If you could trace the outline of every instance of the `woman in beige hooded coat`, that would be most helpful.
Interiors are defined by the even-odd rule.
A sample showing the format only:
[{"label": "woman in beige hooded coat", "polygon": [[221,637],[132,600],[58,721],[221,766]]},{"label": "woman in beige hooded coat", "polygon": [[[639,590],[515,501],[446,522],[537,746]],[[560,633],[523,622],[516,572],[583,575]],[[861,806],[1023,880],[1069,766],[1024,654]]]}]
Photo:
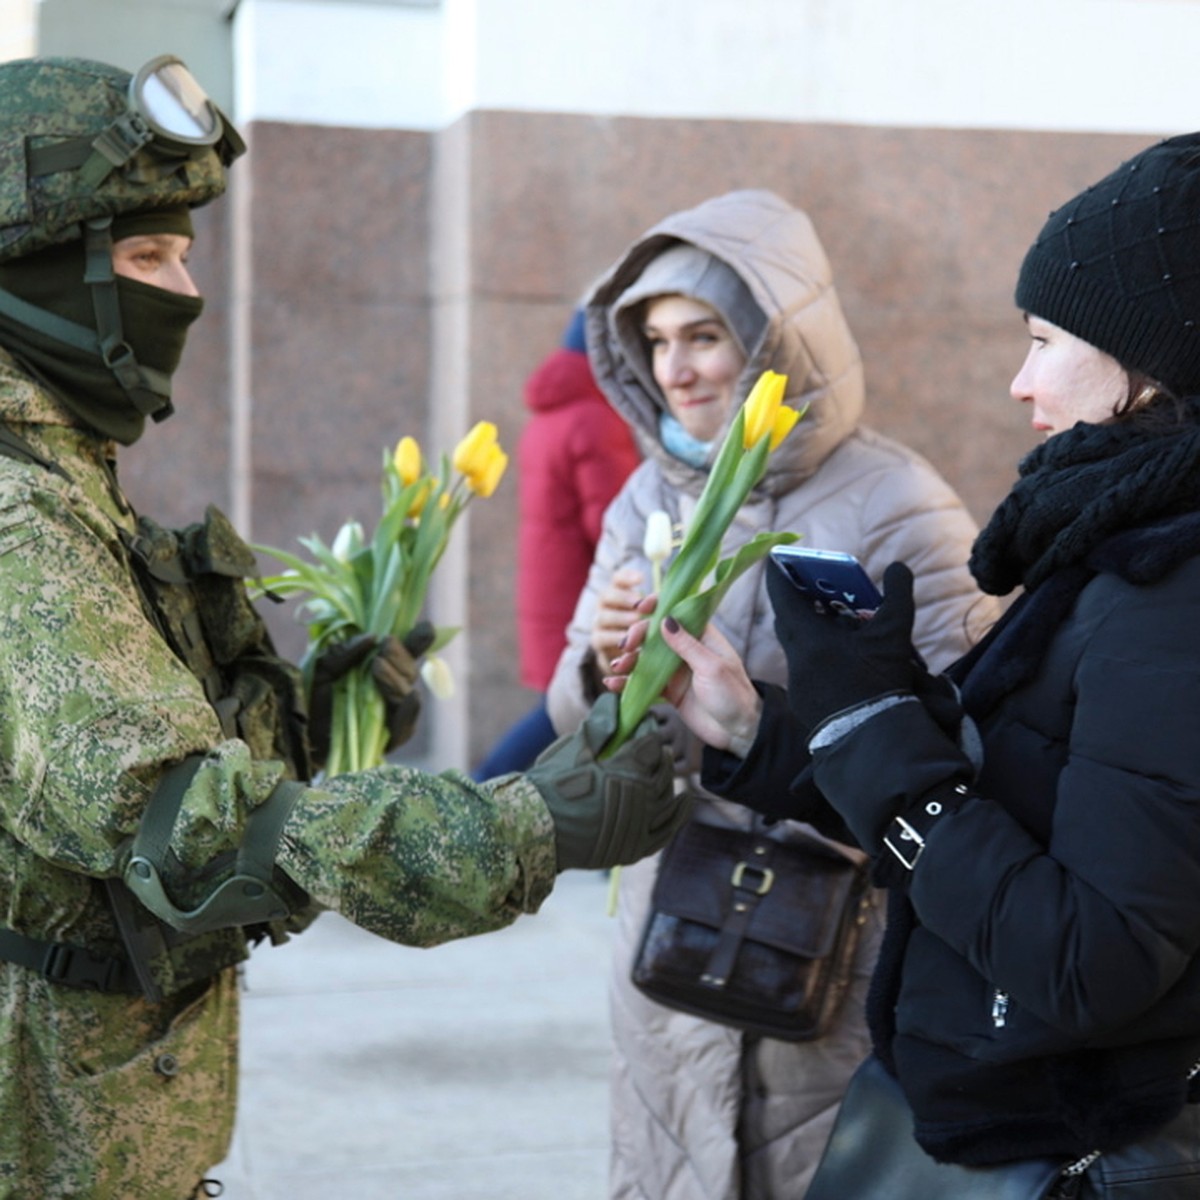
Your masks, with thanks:
[{"label": "woman in beige hooded coat", "polygon": [[[787,402],[808,412],[769,460],[768,470],[727,533],[723,555],[765,530],[794,530],[808,546],[853,552],[877,582],[889,562],[906,560],[916,573],[916,644],[935,671],[959,656],[997,615],[964,568],[977,529],[953,490],[916,453],[860,425],[865,393],[859,351],[840,308],[826,255],[807,216],[769,191],[734,191],[667,218],[639,238],[597,284],[587,302],[588,346],[595,376],[615,409],[630,423],[645,457],[612,504],[548,697],[550,716],[560,733],[582,721],[652,579],[643,548],[647,516],[658,509],[686,525],[726,429],[754,381],[765,368],[788,375]],[[877,949],[882,912],[873,910],[858,952],[854,981],[830,1034],[814,1042],[792,1043],[758,1037],[657,1005],[633,988],[628,975],[647,912],[658,860],[622,872],[610,998],[614,1056],[611,1098],[611,1198],[623,1200],[763,1200],[804,1195],[850,1074],[869,1049],[863,1014],[866,983]],[[760,566],[735,583],[715,618],[754,678],[783,683],[787,678]],[[680,782],[694,789],[700,747],[668,709],[661,717],[671,730]],[[716,825],[749,826],[755,818],[744,808],[711,799],[698,803],[697,818]],[[716,355],[730,372],[724,392],[711,363]],[[785,839],[800,827],[781,821],[770,834]]]}]

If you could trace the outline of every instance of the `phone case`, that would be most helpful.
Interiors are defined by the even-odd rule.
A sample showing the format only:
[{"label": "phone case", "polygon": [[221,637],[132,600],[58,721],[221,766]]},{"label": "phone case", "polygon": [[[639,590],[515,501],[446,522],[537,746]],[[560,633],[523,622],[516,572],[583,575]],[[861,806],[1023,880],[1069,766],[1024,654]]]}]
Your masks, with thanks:
[{"label": "phone case", "polygon": [[798,589],[808,595],[819,607],[854,615],[874,611],[883,599],[861,565],[853,556],[839,551],[820,550],[794,545],[776,546],[771,551],[771,557]]}]

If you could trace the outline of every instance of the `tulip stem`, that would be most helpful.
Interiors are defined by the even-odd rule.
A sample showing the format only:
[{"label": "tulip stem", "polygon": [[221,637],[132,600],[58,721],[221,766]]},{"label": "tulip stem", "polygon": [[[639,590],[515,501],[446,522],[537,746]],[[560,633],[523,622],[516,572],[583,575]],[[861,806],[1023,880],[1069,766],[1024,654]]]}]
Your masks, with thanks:
[{"label": "tulip stem", "polygon": [[617,865],[610,869],[609,875],[607,899],[606,915],[613,918],[617,912],[621,866]]}]

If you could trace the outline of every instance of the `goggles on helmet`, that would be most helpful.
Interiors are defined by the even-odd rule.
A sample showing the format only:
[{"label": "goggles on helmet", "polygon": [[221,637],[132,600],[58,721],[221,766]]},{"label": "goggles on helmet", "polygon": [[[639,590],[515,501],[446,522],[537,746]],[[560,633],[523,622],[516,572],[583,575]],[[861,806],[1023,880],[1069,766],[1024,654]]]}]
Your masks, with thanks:
[{"label": "goggles on helmet", "polygon": [[[145,154],[172,167],[181,160],[212,149],[226,166],[246,149],[241,137],[179,58],[164,54],[149,61],[130,78],[126,109],[95,139],[75,139],[31,151],[31,174],[36,175],[77,168],[86,184],[95,189],[115,170],[127,167],[136,156]],[[136,163],[134,170],[153,177],[155,168]]]},{"label": "goggles on helmet", "polygon": [[150,59],[130,80],[126,112],[92,143],[94,153],[81,169],[86,180],[95,187],[113,170],[124,166],[136,155],[146,149],[156,156],[171,159],[188,157],[197,151],[215,147],[226,165],[246,148],[242,140],[181,60],[169,54]]},{"label": "goggles on helmet", "polygon": [[211,146],[216,144],[224,131],[225,124],[218,110],[183,62],[170,54],[153,58],[132,77],[129,89],[129,104],[132,112],[141,116],[156,142],[168,147],[178,144],[184,151],[194,146]]}]

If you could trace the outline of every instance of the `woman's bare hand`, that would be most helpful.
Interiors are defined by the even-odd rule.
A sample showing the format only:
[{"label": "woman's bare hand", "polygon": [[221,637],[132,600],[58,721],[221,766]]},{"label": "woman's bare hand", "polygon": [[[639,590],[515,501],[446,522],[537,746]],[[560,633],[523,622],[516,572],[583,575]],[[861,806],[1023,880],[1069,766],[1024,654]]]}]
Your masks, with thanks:
[{"label": "woman's bare hand", "polygon": [[[691,635],[670,616],[660,626],[664,642],[684,660],[664,690],[663,697],[674,706],[689,729],[706,744],[745,757],[754,741],[761,717],[762,701],[745,671],[743,663],[726,638],[710,623],[699,640]],[[604,681],[609,690],[622,691],[643,644],[650,622],[644,614],[628,628],[622,653],[613,661],[611,675]],[[647,597],[638,608],[641,614],[653,613],[655,597]]]},{"label": "woman's bare hand", "polygon": [[600,595],[590,641],[601,675],[611,674],[613,660],[621,652],[621,644],[633,624],[639,620],[638,605],[645,600],[644,580],[641,570],[625,566],[614,573],[607,588]]}]

